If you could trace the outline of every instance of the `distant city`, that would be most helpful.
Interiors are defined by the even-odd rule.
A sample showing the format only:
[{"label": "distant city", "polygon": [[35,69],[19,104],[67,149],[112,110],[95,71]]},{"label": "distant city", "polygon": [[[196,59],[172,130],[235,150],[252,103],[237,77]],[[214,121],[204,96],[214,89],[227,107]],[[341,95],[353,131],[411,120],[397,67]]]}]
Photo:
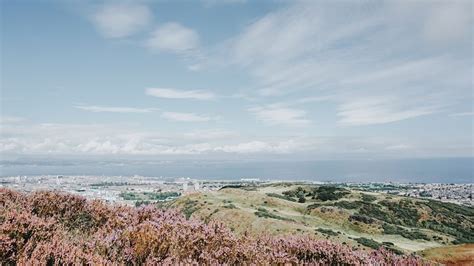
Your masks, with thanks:
[{"label": "distant city", "polygon": [[[6,187],[28,192],[40,190],[54,190],[67,192],[83,196],[90,199],[100,199],[110,202],[132,205],[137,205],[169,201],[185,194],[218,190],[226,186],[250,186],[273,183],[289,182],[296,183],[292,181],[285,181],[265,180],[258,178],[244,178],[229,180],[205,180],[186,177],[149,177],[137,175],[129,176],[57,175],[35,175],[33,176],[14,176],[0,177],[0,187]],[[473,197],[473,183],[459,184],[431,183],[404,183],[382,182],[378,183],[372,182],[366,183],[306,181],[297,183],[319,184],[348,187],[359,190],[378,192],[401,196],[432,199],[469,206],[474,206]]]}]

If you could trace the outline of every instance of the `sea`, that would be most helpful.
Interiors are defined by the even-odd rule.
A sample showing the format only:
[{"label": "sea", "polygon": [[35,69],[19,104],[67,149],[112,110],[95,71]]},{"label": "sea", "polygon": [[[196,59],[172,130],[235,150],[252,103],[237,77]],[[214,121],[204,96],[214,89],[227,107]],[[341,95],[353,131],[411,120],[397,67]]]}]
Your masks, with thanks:
[{"label": "sea", "polygon": [[469,158],[445,158],[362,160],[358,159],[346,160],[306,160],[302,161],[284,160],[164,160],[143,159],[139,160],[118,159],[110,160],[96,159],[92,160],[76,159],[28,159],[0,160],[0,176],[37,175],[86,175],[109,176],[129,176],[138,175],[162,178],[167,177],[186,177],[207,180],[238,180],[244,178],[256,178],[263,180],[309,181],[334,182],[388,182],[411,183],[474,183],[474,157]]}]

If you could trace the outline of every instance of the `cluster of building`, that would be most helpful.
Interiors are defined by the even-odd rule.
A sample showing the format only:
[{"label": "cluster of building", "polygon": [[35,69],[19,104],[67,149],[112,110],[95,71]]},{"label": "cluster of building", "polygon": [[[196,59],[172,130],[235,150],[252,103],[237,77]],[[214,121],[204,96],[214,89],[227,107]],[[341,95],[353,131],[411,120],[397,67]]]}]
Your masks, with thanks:
[{"label": "cluster of building", "polygon": [[[153,198],[159,198],[163,195],[180,195],[197,192],[214,191],[226,186],[241,186],[267,183],[272,181],[263,182],[258,179],[243,179],[232,181],[209,180],[205,181],[183,177],[161,177],[127,176],[89,176],[85,175],[77,176],[46,175],[38,176],[20,176],[0,177],[0,187],[7,187],[22,191],[53,190],[63,191],[94,199],[101,199],[112,202],[133,203],[139,199],[148,198],[143,196],[149,195]],[[474,206],[472,184],[458,184],[416,183],[405,184],[389,182],[385,183],[329,183],[336,185],[355,189],[421,198],[428,198],[470,206]],[[320,182],[310,182],[314,184],[324,184]]]},{"label": "cluster of building", "polygon": [[472,184],[438,184],[418,184],[412,185],[412,187],[404,192],[404,196],[430,198],[448,202],[450,202],[473,206],[473,188]]},{"label": "cluster of building", "polygon": [[353,188],[376,192],[386,193],[395,195],[412,197],[433,199],[442,201],[471,206],[474,206],[473,195],[473,183],[459,184],[431,183],[401,183],[383,182],[381,183],[344,183],[344,185]]},{"label": "cluster of building", "polygon": [[177,178],[163,177],[125,176],[93,176],[83,175],[79,176],[53,175],[40,175],[38,176],[20,176],[0,177],[0,187],[5,187],[28,192],[42,190],[54,190],[67,192],[83,196],[90,199],[102,199],[111,202],[116,202],[129,204],[133,204],[135,200],[130,200],[130,195],[137,195],[137,197],[143,195],[151,195],[156,198],[161,194],[172,193],[181,195],[189,193],[210,191],[217,190],[225,186],[234,185],[238,185],[245,181],[205,181],[181,177]]}]

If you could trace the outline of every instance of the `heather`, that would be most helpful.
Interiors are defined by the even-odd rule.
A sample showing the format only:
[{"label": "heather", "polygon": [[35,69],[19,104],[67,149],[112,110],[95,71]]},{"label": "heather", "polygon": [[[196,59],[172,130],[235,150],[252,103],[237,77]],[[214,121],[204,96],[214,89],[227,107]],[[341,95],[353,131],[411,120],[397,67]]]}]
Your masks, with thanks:
[{"label": "heather", "polygon": [[206,264],[301,264],[324,265],[419,265],[427,263],[415,256],[400,256],[383,249],[370,252],[355,251],[348,246],[321,240],[315,240],[308,236],[284,236],[276,237],[264,236],[236,235],[221,223],[213,221],[206,223],[193,219],[188,219],[175,210],[162,210],[151,206],[135,207],[108,204],[97,200],[87,200],[82,197],[64,193],[43,191],[28,194],[0,188],[0,261],[1,265],[16,264],[47,264],[51,265],[70,264]]}]

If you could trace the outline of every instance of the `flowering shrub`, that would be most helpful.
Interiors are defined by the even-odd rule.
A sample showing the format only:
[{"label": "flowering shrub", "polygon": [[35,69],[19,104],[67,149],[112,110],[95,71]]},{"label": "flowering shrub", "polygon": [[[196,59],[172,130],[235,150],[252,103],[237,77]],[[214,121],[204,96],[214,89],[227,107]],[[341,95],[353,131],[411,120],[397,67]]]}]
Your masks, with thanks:
[{"label": "flowering shrub", "polygon": [[422,265],[427,263],[418,257],[410,256],[399,256],[382,249],[368,253],[353,250],[347,246],[300,236],[274,237],[266,236],[252,237],[247,235],[236,236],[221,223],[211,222],[207,224],[196,220],[186,220],[178,211],[157,209],[149,206],[137,208],[115,205],[109,205],[97,200],[89,201],[81,197],[57,192],[37,192],[30,194],[24,194],[0,187],[0,264],[46,264],[51,265],[74,264],[215,264],[290,264],[335,265]]}]

